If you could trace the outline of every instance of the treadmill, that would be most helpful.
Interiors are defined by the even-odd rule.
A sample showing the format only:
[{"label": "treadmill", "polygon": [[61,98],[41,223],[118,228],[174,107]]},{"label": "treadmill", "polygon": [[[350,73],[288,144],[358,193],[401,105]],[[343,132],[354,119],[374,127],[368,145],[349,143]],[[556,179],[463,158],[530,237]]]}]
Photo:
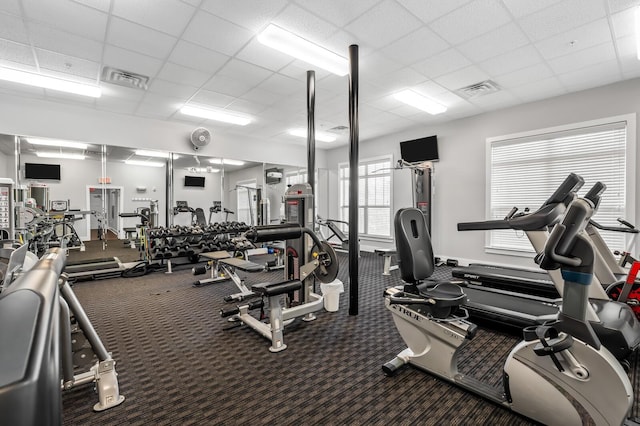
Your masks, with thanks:
[{"label": "treadmill", "polygon": [[[468,299],[465,306],[473,318],[521,328],[540,324],[556,318],[562,301],[561,297],[544,297],[498,288],[492,288],[476,284],[472,281],[460,282]],[[576,197],[576,193],[585,182],[581,177],[571,173],[548,200],[535,212],[526,215],[512,216],[502,220],[462,223],[458,224],[458,231],[500,229],[524,230],[537,252],[541,252],[547,239],[547,230],[561,220],[568,206]],[[611,301],[600,285],[589,285],[590,304],[587,311],[587,316],[598,336],[602,338],[605,345],[618,359],[626,358],[640,343],[640,324],[627,304]],[[563,291],[564,281],[559,270],[551,270],[548,274],[560,295]],[[604,189],[604,185],[597,184],[589,193],[589,197],[596,198]]]}]

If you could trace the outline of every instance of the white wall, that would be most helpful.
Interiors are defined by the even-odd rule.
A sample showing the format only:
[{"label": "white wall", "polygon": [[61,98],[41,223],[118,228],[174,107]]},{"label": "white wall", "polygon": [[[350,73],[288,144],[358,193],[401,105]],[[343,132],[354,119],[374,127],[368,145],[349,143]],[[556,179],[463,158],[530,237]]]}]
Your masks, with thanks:
[{"label": "white wall", "polygon": [[[501,110],[436,125],[423,127],[361,143],[359,153],[361,158],[373,157],[391,153],[395,161],[400,157],[399,142],[435,134],[438,138],[440,161],[435,164],[432,231],[435,252],[443,257],[499,263],[506,263],[532,267],[531,259],[484,253],[485,232],[457,232],[457,222],[483,220],[486,212],[486,138],[626,114],[636,114],[640,109],[640,78],[624,82]],[[411,178],[409,170],[399,170],[393,174],[393,210],[411,205]],[[337,187],[337,163],[348,161],[348,146],[327,152],[327,163],[333,171],[330,175],[331,187]],[[331,216],[338,216],[338,194],[335,190],[328,202]],[[635,217],[631,219],[640,224],[640,197],[636,196]],[[362,245],[393,246],[388,244],[363,240]],[[629,142],[637,145],[637,138]],[[640,157],[640,150],[636,150],[636,157]]]},{"label": "white wall", "polygon": [[[203,208],[207,222],[209,218],[209,208],[213,206],[213,201],[222,201],[221,173],[194,173],[184,169],[174,169],[174,182],[173,186],[174,190],[174,201],[187,201],[190,208]],[[184,187],[184,176],[199,176],[205,178],[205,187]],[[191,218],[189,213],[181,213],[173,217],[173,225],[187,226],[191,224]],[[217,213],[212,216],[212,221],[217,222],[221,221],[223,217],[222,213]]]}]

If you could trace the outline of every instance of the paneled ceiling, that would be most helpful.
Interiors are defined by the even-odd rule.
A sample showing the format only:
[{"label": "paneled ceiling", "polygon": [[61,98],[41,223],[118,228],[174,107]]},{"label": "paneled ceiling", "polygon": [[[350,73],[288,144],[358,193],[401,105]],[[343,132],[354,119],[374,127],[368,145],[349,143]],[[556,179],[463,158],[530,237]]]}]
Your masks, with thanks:
[{"label": "paneled ceiling", "polygon": [[[287,129],[306,126],[306,72],[311,66],[260,44],[255,36],[271,22],[348,58],[348,45],[360,45],[359,125],[361,141],[420,126],[441,122],[599,86],[640,76],[640,63],[636,55],[634,12],[640,0],[288,0],[4,0],[0,4],[0,65],[100,83],[104,93],[98,100],[0,81],[0,93],[47,100],[126,115],[202,125],[216,134],[245,135],[271,141],[305,144],[304,140],[287,134]],[[332,129],[348,126],[348,77],[339,77],[316,68],[316,129],[336,132],[339,140],[333,143],[318,142],[318,148],[328,148],[348,142],[348,131]],[[250,115],[254,121],[245,127],[188,117],[178,111],[186,102]],[[449,107],[445,113],[433,116],[400,103],[392,95],[408,87]],[[100,82],[105,65],[150,77],[147,91]],[[469,98],[457,89],[487,80],[494,81],[500,91]]]}]

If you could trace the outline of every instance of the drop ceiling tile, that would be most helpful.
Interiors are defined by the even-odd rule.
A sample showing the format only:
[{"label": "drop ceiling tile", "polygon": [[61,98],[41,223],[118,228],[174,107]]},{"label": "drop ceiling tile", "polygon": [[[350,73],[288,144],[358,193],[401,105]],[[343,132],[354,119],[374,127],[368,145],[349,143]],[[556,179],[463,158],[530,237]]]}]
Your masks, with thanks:
[{"label": "drop ceiling tile", "polygon": [[273,74],[273,72],[264,68],[236,59],[231,59],[223,68],[218,71],[217,75],[225,76],[245,81],[248,85],[255,86]]},{"label": "drop ceiling tile", "polygon": [[380,52],[400,64],[412,64],[429,58],[435,54],[449,48],[449,44],[425,26],[415,31],[380,50]]},{"label": "drop ceiling tile", "polygon": [[524,0],[503,0],[503,2],[507,8],[514,17],[519,18],[548,7],[558,3],[558,0],[538,0],[534,1]]},{"label": "drop ceiling tile", "polygon": [[182,40],[179,40],[169,57],[169,61],[176,64],[208,73],[213,73],[219,70],[231,57],[222,54]]},{"label": "drop ceiling tile", "polygon": [[344,28],[359,38],[358,39],[363,41],[374,47],[379,48],[384,46],[406,35],[420,27],[422,22],[412,15],[400,5],[390,0],[384,0],[351,23]]},{"label": "drop ceiling tile", "polygon": [[96,62],[86,60],[67,55],[64,55],[40,49],[35,49],[35,51],[40,69],[49,71],[60,72],[71,76],[75,76],[93,80],[94,82],[98,81],[100,70],[100,64]]},{"label": "drop ceiling tile", "polygon": [[410,68],[404,68],[382,76],[376,76],[369,82],[385,91],[393,91],[402,90],[403,88],[415,86],[428,80],[424,75]]},{"label": "drop ceiling tile", "polygon": [[510,16],[502,4],[497,0],[476,0],[461,7],[431,23],[430,27],[444,39],[454,45],[461,43],[488,32],[501,26],[510,21]]},{"label": "drop ceiling tile", "polygon": [[450,0],[446,1],[436,0],[396,0],[425,23],[431,22],[440,17],[468,3],[471,0]]},{"label": "drop ceiling tile", "polygon": [[207,90],[200,90],[190,101],[190,103],[198,104],[200,105],[219,108],[225,108],[237,98],[220,93]]},{"label": "drop ceiling tile", "polygon": [[519,99],[512,94],[508,91],[503,90],[498,92],[493,93],[469,99],[468,101],[473,104],[481,107],[486,110],[487,108],[494,109],[504,108],[508,106],[512,106],[519,103]]},{"label": "drop ceiling tile", "polygon": [[71,0],[73,1],[80,4],[94,8],[103,12],[109,12],[110,7],[111,3],[111,0]]},{"label": "drop ceiling tile", "polygon": [[94,61],[100,61],[102,54],[102,43],[83,37],[65,32],[40,23],[28,22],[27,26],[30,34],[32,43],[36,47],[52,51]]},{"label": "drop ceiling tile", "polygon": [[512,88],[520,86],[527,83],[545,79],[550,77],[554,74],[546,63],[540,63],[520,69],[516,71],[502,75],[493,79],[499,86],[506,88]]},{"label": "drop ceiling tile", "polygon": [[110,45],[105,45],[104,59],[103,62],[104,65],[147,76],[151,78],[155,77],[161,69],[163,62],[155,58]]},{"label": "drop ceiling tile", "polygon": [[195,7],[199,7],[202,1],[203,0],[181,0],[182,2],[190,5]]},{"label": "drop ceiling tile", "polygon": [[26,28],[23,21],[20,17],[13,15],[2,13],[0,13],[0,38],[9,40],[25,44],[29,44]]},{"label": "drop ceiling tile", "polygon": [[96,40],[103,40],[106,29],[108,16],[107,14],[74,2],[69,0],[61,0],[53,2],[49,1],[31,0],[22,0],[27,19],[36,21],[40,21],[49,23],[55,27],[70,33]]},{"label": "drop ceiling tile", "polygon": [[280,11],[286,6],[287,1],[281,0],[271,0],[267,1],[261,0],[247,0],[232,2],[216,0],[206,0],[202,3],[201,8],[221,18],[243,27],[255,33],[265,27],[274,17]]},{"label": "drop ceiling tile", "polygon": [[16,64],[26,65],[29,67],[35,67],[36,64],[32,49],[28,46],[23,44],[13,42],[8,40],[0,39],[0,61],[9,61]]},{"label": "drop ceiling tile", "polygon": [[289,64],[278,71],[279,74],[296,79],[297,80],[306,82],[307,76],[307,71],[315,71],[316,81],[320,80],[329,76],[333,75],[327,71],[320,69],[313,69],[313,66],[299,60],[294,60]]},{"label": "drop ceiling tile", "polygon": [[152,93],[182,99],[185,101],[192,97],[199,90],[195,87],[181,84],[156,78],[152,80],[151,84],[149,86],[148,91]]},{"label": "drop ceiling tile", "polygon": [[492,58],[480,63],[479,66],[491,76],[499,76],[540,63],[541,59],[540,55],[533,45],[527,45],[520,48],[504,54]]},{"label": "drop ceiling tile", "polygon": [[613,43],[605,43],[579,51],[575,53],[567,55],[548,61],[549,65],[556,74],[562,74],[573,71],[576,71],[587,66],[607,61],[611,59],[615,59],[615,51]]},{"label": "drop ceiling tile", "polygon": [[455,49],[448,49],[424,61],[417,63],[411,67],[428,77],[433,78],[459,70],[471,64],[471,61],[464,56]]},{"label": "drop ceiling tile", "polygon": [[138,103],[142,100],[146,93],[144,90],[121,86],[108,83],[101,83],[100,85],[102,89],[102,97],[107,97],[116,98],[130,102]]},{"label": "drop ceiling tile", "polygon": [[461,53],[474,62],[480,62],[527,45],[529,43],[528,39],[515,23],[510,23],[506,25],[457,46],[457,48]]},{"label": "drop ceiling tile", "polygon": [[297,80],[278,74],[273,74],[260,84],[260,88],[264,90],[285,96],[292,95],[298,93],[304,93],[306,97],[306,85]]},{"label": "drop ceiling tile", "polygon": [[338,28],[308,11],[292,3],[290,3],[285,9],[272,19],[273,23],[307,40],[326,48],[328,48],[323,42],[336,32]]},{"label": "drop ceiling tile", "polygon": [[601,19],[546,39],[535,44],[536,47],[542,56],[547,60],[569,54],[600,44],[607,42],[611,42],[611,31],[607,19]]},{"label": "drop ceiling tile", "polygon": [[568,90],[582,90],[588,88],[607,84],[619,80],[622,75],[616,60],[610,60],[605,62],[583,68],[579,70],[559,75],[558,78]]},{"label": "drop ceiling tile", "polygon": [[522,29],[534,41],[538,41],[578,27],[606,16],[606,14],[603,3],[599,1],[569,0],[564,0],[554,5],[546,8],[523,18],[519,21]]},{"label": "drop ceiling tile", "polygon": [[113,0],[112,14],[119,17],[127,20],[177,37],[181,35],[194,13],[196,9],[178,0],[138,0],[134,1],[126,0]]},{"label": "drop ceiling tile", "polygon": [[481,82],[490,78],[490,76],[476,66],[471,66],[434,79],[437,83],[453,91],[469,85]]},{"label": "drop ceiling tile", "polygon": [[260,104],[268,106],[278,102],[282,100],[284,96],[282,95],[278,95],[272,92],[267,91],[261,88],[254,88],[243,94],[240,98],[241,99]]},{"label": "drop ceiling tile", "polygon": [[257,103],[248,101],[241,99],[235,99],[232,103],[228,105],[227,109],[241,113],[250,115],[254,116],[265,110],[267,106]]},{"label": "drop ceiling tile", "polygon": [[628,9],[612,15],[611,18],[613,31],[616,39],[617,38],[633,35],[635,34],[635,8],[633,9]]},{"label": "drop ceiling tile", "polygon": [[431,96],[440,94],[445,93],[450,93],[450,91],[437,83],[433,81],[429,80],[412,87],[412,89],[427,96]]},{"label": "drop ceiling tile", "polygon": [[106,111],[122,114],[133,115],[139,103],[140,102],[133,101],[126,99],[116,97],[106,96],[102,96],[96,100],[96,109]]},{"label": "drop ceiling tile", "polygon": [[637,0],[608,0],[609,8],[612,14],[613,13],[618,12],[623,10],[637,6],[638,6],[638,4]]},{"label": "drop ceiling tile", "polygon": [[211,78],[209,74],[171,63],[165,63],[158,75],[159,78],[172,82],[194,87],[200,87]]},{"label": "drop ceiling tile", "polygon": [[360,16],[379,2],[381,0],[336,1],[338,2],[319,2],[315,0],[294,0],[301,6],[326,20],[336,26],[341,27],[352,21]]},{"label": "drop ceiling tile", "polygon": [[236,56],[237,58],[249,63],[265,68],[272,71],[277,71],[293,62],[294,59],[290,56],[273,49],[268,48],[260,43],[256,39],[252,39]]},{"label": "drop ceiling tile", "polygon": [[385,74],[398,70],[404,66],[400,63],[393,60],[387,56],[376,51],[366,56],[362,55],[359,59],[359,70],[362,75]]},{"label": "drop ceiling tile", "polygon": [[17,16],[21,16],[22,15],[19,4],[19,0],[3,0],[0,4],[0,11],[6,12]]},{"label": "drop ceiling tile", "polygon": [[222,75],[214,75],[213,78],[202,88],[221,93],[235,97],[238,97],[242,95],[255,87],[255,85],[250,84],[243,80]]},{"label": "drop ceiling tile", "polygon": [[204,11],[199,11],[191,21],[182,37],[185,40],[221,53],[232,56],[236,54],[253,36],[253,33],[232,23],[219,18]]},{"label": "drop ceiling tile", "polygon": [[635,36],[628,36],[616,40],[616,42],[618,57],[622,71],[626,73],[640,68],[640,62],[637,58],[637,52]]},{"label": "drop ceiling tile", "polygon": [[176,43],[177,39],[173,37],[155,30],[114,17],[111,19],[107,38],[107,42],[113,45],[131,50],[160,59],[165,59],[169,54]]},{"label": "drop ceiling tile", "polygon": [[163,96],[151,93],[147,93],[143,101],[139,104],[135,114],[139,116],[162,119],[167,119],[179,110],[183,106],[183,102],[176,98]]},{"label": "drop ceiling tile", "polygon": [[566,90],[557,78],[558,77],[551,77],[546,79],[527,84],[511,89],[511,93],[518,97],[522,100],[526,102],[543,99],[548,97],[560,95],[566,93]]}]

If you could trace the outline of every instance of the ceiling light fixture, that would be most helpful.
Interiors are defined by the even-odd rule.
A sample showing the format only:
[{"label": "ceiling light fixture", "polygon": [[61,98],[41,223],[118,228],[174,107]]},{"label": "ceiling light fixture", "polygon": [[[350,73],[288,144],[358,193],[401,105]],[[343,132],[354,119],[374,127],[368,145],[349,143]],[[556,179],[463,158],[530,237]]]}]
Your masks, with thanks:
[{"label": "ceiling light fixture", "polygon": [[245,161],[226,159],[214,158],[207,160],[212,164],[216,164],[235,165],[240,166],[245,164]]},{"label": "ceiling light fixture", "polygon": [[347,59],[299,36],[285,30],[271,23],[267,28],[258,35],[257,40],[261,43],[267,46],[298,59],[326,70],[339,76],[346,76],[349,68]]},{"label": "ceiling light fixture", "polygon": [[124,163],[130,165],[142,166],[155,167],[162,167],[166,164],[159,162],[146,161],[134,160],[125,160]]},{"label": "ceiling light fixture", "polygon": [[101,97],[101,89],[99,86],[77,82],[30,72],[0,67],[0,80],[1,80],[53,90],[85,96],[97,98]]},{"label": "ceiling light fixture", "polygon": [[89,144],[84,143],[71,141],[50,139],[32,138],[25,138],[26,141],[33,145],[49,146],[56,147],[72,148],[81,149],[87,149]]},{"label": "ceiling light fixture", "polygon": [[244,126],[250,123],[252,120],[247,117],[238,115],[232,112],[217,110],[207,109],[189,106],[185,106],[180,109],[182,114],[218,121],[239,125]]},{"label": "ceiling light fixture", "polygon": [[45,158],[68,159],[79,160],[84,160],[86,155],[80,154],[63,153],[57,152],[36,152],[36,156],[38,157]]},{"label": "ceiling light fixture", "polygon": [[407,89],[394,95],[397,100],[433,115],[444,113],[448,109],[444,106],[411,90]]},{"label": "ceiling light fixture", "polygon": [[[320,132],[315,131],[315,139],[322,142],[334,142],[338,138],[330,133]],[[308,134],[307,129],[292,129],[288,130],[288,133],[293,136],[307,138]]]},{"label": "ceiling light fixture", "polygon": [[[135,150],[135,155],[142,156],[158,158],[163,158],[168,159],[171,153],[158,151],[144,150]],[[173,156],[174,160],[175,159],[179,158],[179,156],[175,154]]]}]

